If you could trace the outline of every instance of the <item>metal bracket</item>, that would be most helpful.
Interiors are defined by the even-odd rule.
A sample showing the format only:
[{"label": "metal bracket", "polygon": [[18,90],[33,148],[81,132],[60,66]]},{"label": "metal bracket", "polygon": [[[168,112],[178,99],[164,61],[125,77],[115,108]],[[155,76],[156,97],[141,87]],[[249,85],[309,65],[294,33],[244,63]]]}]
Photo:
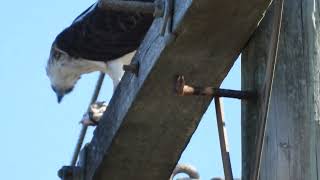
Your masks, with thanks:
[{"label": "metal bracket", "polygon": [[61,179],[62,180],[85,180],[85,171],[87,154],[88,144],[84,146],[84,147],[81,151],[79,156],[79,160],[77,166],[64,166],[58,171],[58,175]]},{"label": "metal bracket", "polygon": [[186,85],[184,76],[180,75],[177,78],[175,87],[176,89],[176,93],[180,96],[194,95],[199,96],[203,96],[220,97],[224,97],[242,99],[252,99],[257,97],[257,94],[253,92],[245,91],[232,90],[224,89],[209,87],[198,87],[187,85]]},{"label": "metal bracket", "polygon": [[58,172],[58,176],[63,180],[84,180],[84,172],[83,168],[76,166],[63,166]]}]

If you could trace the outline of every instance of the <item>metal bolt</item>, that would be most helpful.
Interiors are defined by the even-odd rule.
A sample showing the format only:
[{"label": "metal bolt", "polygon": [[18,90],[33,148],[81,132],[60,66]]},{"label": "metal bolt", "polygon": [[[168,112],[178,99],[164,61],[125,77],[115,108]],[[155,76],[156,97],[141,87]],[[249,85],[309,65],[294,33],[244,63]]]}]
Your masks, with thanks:
[{"label": "metal bolt", "polygon": [[227,89],[223,89],[211,87],[198,87],[186,85],[185,80],[183,76],[178,76],[175,87],[176,91],[176,92],[179,96],[190,95],[202,96],[219,97],[225,97],[241,99],[248,99],[257,97],[256,93],[245,91],[231,90]]},{"label": "metal bolt", "polygon": [[184,95],[184,89],[183,89],[185,85],[185,83],[184,76],[178,76],[176,81],[176,85],[175,87],[177,95],[182,96]]}]

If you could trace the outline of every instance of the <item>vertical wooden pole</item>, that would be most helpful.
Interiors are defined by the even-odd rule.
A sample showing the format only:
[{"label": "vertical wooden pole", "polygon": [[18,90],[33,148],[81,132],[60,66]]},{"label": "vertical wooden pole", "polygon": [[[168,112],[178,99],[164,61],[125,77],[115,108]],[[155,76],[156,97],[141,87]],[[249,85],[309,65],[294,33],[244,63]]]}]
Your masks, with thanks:
[{"label": "vertical wooden pole", "polygon": [[[278,59],[270,104],[267,128],[261,166],[260,180],[319,180],[318,174],[320,173],[318,156],[320,152],[319,140],[320,101],[320,61],[319,14],[319,2],[314,0],[287,0],[284,6],[283,21],[278,54]],[[272,21],[273,6],[267,14],[249,43],[242,56],[242,90],[259,90],[262,86],[264,78],[266,66],[266,59],[272,26]],[[249,179],[249,175],[252,170],[252,159],[255,152],[255,140],[257,133],[259,111],[258,102],[248,101],[242,101],[242,157],[243,161],[242,168],[242,179]]]}]

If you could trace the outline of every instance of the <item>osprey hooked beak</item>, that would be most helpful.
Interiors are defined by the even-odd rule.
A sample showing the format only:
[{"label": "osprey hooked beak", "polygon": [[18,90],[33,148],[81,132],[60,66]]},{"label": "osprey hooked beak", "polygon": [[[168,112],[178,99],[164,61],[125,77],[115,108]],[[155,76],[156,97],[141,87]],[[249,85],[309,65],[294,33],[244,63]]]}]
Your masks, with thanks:
[{"label": "osprey hooked beak", "polygon": [[58,101],[59,105],[62,100],[64,96],[65,95],[60,94],[57,94],[57,103]]},{"label": "osprey hooked beak", "polygon": [[53,86],[52,87],[53,91],[56,93],[57,101],[59,104],[60,104],[62,100],[65,95],[70,93],[73,89],[73,87],[69,88],[65,90],[60,90],[56,88]]}]

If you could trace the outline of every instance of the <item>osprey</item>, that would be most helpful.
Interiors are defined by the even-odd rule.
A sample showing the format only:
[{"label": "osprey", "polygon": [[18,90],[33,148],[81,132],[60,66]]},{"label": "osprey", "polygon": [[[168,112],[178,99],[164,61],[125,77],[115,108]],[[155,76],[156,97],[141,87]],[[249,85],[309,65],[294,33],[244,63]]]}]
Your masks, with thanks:
[{"label": "osprey", "polygon": [[[109,75],[112,80],[115,89],[124,73],[122,66],[130,63],[136,49],[137,49],[150,26],[153,20],[152,14],[145,14],[101,9],[96,2],[77,17],[69,27],[65,29],[57,36],[52,45],[50,54],[46,69],[47,74],[51,82],[51,87],[56,94],[58,103],[60,103],[64,95],[70,93],[73,89],[76,83],[80,78],[82,74],[90,73],[96,71],[104,72]],[[153,0],[140,0],[142,1],[153,2]]]}]

